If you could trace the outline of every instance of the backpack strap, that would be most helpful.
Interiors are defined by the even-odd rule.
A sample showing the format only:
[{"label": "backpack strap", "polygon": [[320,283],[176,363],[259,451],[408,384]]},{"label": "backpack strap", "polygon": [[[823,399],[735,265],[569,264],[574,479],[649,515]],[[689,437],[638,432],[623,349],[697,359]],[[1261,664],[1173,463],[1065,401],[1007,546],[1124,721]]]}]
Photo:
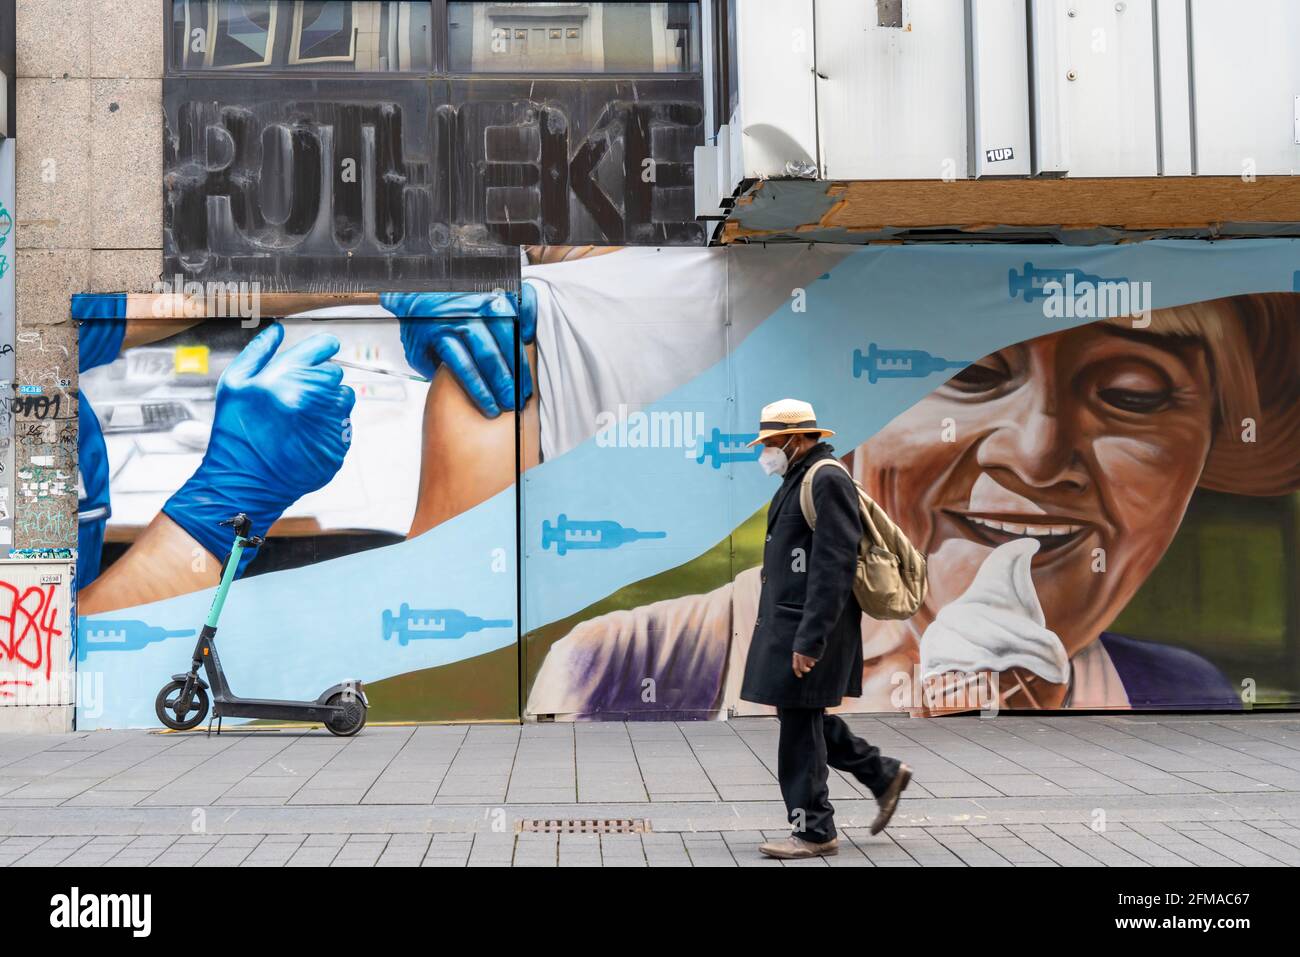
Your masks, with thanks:
[{"label": "backpack strap", "polygon": [[852,479],[851,473],[842,463],[833,458],[825,458],[815,463],[810,467],[801,481],[799,500],[802,513],[811,530],[815,532],[816,524],[816,510],[813,500],[812,487],[813,479],[817,471],[824,466],[829,465],[836,466]]},{"label": "backpack strap", "polygon": [[859,515],[863,525],[863,531],[870,543],[892,553],[876,524],[872,512],[880,508],[866,494],[858,484],[847,467],[833,457],[821,460],[810,467],[801,482],[800,493],[800,508],[811,530],[816,531],[816,511],[812,494],[812,485],[813,477],[817,470],[824,465],[834,465],[850,477],[859,496]]}]

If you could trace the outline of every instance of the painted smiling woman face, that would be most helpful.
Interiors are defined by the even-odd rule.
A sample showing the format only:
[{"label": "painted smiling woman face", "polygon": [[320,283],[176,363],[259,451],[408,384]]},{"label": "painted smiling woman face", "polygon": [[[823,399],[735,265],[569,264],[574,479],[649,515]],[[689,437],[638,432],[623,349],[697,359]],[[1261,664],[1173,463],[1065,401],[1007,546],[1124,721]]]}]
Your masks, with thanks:
[{"label": "painted smiling woman face", "polygon": [[1117,324],[1099,323],[1042,337],[999,351],[966,368],[863,445],[867,489],[929,557],[929,595],[919,623],[923,629],[940,609],[963,593],[992,549],[1015,538],[1034,537],[1041,545],[1033,560],[1033,579],[1048,623],[1073,657],[1107,627],[1149,575],[1172,540],[1203,469],[1214,433],[1215,397],[1206,347],[1196,338],[1144,333]]}]

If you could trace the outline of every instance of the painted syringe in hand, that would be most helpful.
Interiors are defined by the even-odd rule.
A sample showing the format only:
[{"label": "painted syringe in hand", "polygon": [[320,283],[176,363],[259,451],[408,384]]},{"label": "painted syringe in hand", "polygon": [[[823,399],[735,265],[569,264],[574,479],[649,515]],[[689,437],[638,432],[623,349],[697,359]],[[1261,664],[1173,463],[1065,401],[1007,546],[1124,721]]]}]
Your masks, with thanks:
[{"label": "painted syringe in hand", "polygon": [[345,368],[397,377],[424,383],[429,383],[430,379],[420,375],[389,368],[364,364],[332,357],[330,361]]}]

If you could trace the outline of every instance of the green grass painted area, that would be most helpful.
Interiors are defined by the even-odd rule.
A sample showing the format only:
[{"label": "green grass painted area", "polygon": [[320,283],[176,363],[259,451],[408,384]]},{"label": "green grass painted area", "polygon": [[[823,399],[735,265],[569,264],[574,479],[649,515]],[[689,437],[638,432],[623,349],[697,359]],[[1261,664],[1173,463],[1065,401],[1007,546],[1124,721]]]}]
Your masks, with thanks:
[{"label": "green grass painted area", "polygon": [[365,689],[371,704],[369,720],[376,722],[391,721],[439,721],[513,719],[518,717],[518,648],[513,644],[492,652],[446,665],[410,672],[366,684]]},{"label": "green grass painted area", "polygon": [[1300,636],[1295,632],[1300,618],[1300,567],[1296,567],[1300,532],[1300,495],[1253,498],[1201,491],[1194,496],[1178,532],[1158,566],[1108,630],[1184,648],[1211,660],[1235,685],[1248,678],[1258,686],[1259,704],[1300,701]]}]

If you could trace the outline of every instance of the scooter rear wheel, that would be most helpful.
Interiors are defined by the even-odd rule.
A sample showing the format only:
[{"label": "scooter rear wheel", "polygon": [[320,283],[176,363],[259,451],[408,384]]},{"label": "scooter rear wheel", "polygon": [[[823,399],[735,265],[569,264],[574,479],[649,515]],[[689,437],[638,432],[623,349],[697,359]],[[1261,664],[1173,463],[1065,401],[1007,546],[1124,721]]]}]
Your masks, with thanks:
[{"label": "scooter rear wheel", "polygon": [[189,730],[199,725],[207,715],[209,708],[209,700],[206,690],[200,685],[196,685],[188,709],[183,712],[179,711],[179,701],[185,682],[181,680],[173,680],[163,687],[158,694],[155,704],[156,715],[162,724],[171,729],[181,731]]},{"label": "scooter rear wheel", "polygon": [[327,719],[324,724],[333,735],[345,737],[355,735],[365,726],[368,708],[355,696],[337,692],[326,703],[332,706],[340,706],[343,710],[338,716]]}]

